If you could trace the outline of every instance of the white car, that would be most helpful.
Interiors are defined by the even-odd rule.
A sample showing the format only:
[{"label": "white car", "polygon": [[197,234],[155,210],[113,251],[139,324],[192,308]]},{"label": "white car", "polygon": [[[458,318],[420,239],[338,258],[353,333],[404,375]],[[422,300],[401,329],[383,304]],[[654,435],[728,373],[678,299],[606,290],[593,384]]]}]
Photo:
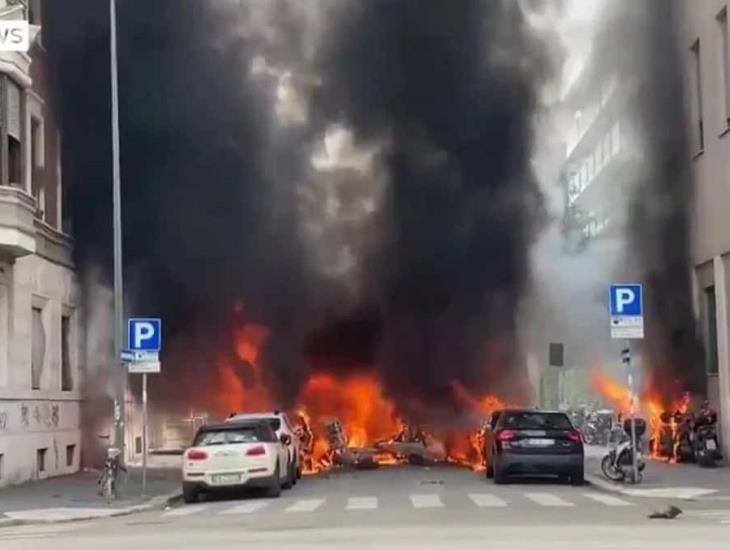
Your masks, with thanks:
[{"label": "white car", "polygon": [[302,442],[287,414],[279,411],[269,412],[238,414],[234,414],[228,418],[228,422],[250,421],[259,420],[268,422],[279,438],[284,434],[288,435],[292,442],[289,448],[289,458],[292,469],[292,477],[294,485],[302,475],[302,466],[303,462],[302,453]]},{"label": "white car", "polygon": [[183,500],[187,503],[196,502],[201,493],[224,489],[265,488],[270,497],[279,497],[282,488],[290,488],[293,482],[289,460],[289,447],[292,439],[287,435],[278,437],[268,422],[256,420],[230,422],[205,426],[199,429],[191,447],[186,450],[183,456],[182,475]]}]

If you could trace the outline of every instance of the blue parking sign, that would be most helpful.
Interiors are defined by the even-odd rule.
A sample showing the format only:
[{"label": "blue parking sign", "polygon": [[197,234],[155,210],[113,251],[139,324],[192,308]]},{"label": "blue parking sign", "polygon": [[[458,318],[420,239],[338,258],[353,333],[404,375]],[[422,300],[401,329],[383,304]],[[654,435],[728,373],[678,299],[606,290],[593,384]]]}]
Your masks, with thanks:
[{"label": "blue parking sign", "polygon": [[640,339],[644,337],[643,301],[641,284],[615,284],[610,286],[609,293],[609,310],[610,316],[611,338],[618,339]]},{"label": "blue parking sign", "polygon": [[162,342],[161,323],[161,319],[153,318],[130,318],[128,321],[128,349],[135,351],[160,351]]},{"label": "blue parking sign", "polygon": [[639,317],[643,316],[642,297],[642,286],[639,284],[615,284],[610,286],[610,312],[611,316],[626,316]]}]

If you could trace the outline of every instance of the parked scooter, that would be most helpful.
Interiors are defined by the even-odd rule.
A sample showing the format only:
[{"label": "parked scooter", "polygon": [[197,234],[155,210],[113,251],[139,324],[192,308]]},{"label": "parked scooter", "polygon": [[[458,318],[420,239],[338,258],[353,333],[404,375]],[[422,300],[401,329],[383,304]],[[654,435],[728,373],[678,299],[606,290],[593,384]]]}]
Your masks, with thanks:
[{"label": "parked scooter", "polygon": [[697,463],[703,467],[715,467],[716,461],[721,458],[720,454],[716,427],[717,421],[717,413],[709,406],[709,402],[706,401],[694,420],[694,452]]},{"label": "parked scooter", "polygon": [[[630,419],[625,420],[623,426],[625,434],[621,442],[604,456],[601,462],[601,468],[604,475],[609,479],[613,481],[623,481],[628,478],[635,483],[640,483],[643,478],[643,471],[646,465],[641,452],[641,437],[645,434],[647,426],[646,421],[636,417],[635,422],[636,441],[631,438],[631,423]],[[638,472],[636,478],[634,478],[633,467],[634,452],[636,455],[637,466]]]}]

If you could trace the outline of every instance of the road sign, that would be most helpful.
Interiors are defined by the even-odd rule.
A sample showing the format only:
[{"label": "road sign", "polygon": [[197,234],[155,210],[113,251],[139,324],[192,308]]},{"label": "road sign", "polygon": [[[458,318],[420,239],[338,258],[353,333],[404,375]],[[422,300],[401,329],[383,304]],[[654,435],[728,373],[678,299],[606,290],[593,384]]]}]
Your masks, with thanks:
[{"label": "road sign", "polygon": [[562,367],[564,366],[564,348],[562,343],[549,343],[549,366]]},{"label": "road sign", "polygon": [[611,335],[612,339],[642,339],[644,335],[643,305],[642,286],[638,284],[616,284],[610,286],[609,292]]},{"label": "road sign", "polygon": [[161,365],[160,361],[136,361],[128,363],[128,372],[134,374],[138,374],[161,373]]},{"label": "road sign", "polygon": [[123,350],[120,354],[120,360],[125,363],[138,362],[159,361],[159,352],[155,351],[143,351],[127,350]]},{"label": "road sign", "polygon": [[160,351],[162,342],[161,320],[152,318],[130,318],[128,321],[128,349],[134,351]]}]

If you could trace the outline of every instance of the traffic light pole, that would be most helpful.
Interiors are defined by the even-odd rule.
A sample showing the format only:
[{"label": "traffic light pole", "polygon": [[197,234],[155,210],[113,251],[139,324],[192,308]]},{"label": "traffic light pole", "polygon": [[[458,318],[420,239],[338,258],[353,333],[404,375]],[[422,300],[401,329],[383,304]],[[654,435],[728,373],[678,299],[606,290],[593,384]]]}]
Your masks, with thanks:
[{"label": "traffic light pole", "polygon": [[630,396],[630,427],[632,442],[632,483],[636,484],[639,480],[638,461],[639,443],[636,436],[636,396],[633,372],[631,361],[630,345],[630,341],[626,341],[626,348],[622,350],[622,361],[626,364],[628,381]]}]

